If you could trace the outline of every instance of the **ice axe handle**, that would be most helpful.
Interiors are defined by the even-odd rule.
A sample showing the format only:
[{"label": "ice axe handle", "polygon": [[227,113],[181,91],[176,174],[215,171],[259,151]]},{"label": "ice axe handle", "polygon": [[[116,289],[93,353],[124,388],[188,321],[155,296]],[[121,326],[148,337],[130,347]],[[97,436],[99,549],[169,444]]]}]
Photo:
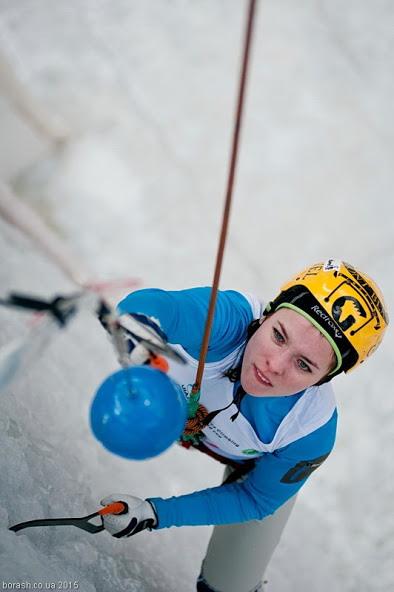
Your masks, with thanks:
[{"label": "ice axe handle", "polygon": [[89,521],[96,517],[111,514],[119,514],[127,512],[127,505],[121,502],[116,502],[105,507],[94,513],[84,517],[78,518],[65,518],[43,519],[29,521],[17,524],[8,529],[12,531],[17,532],[26,528],[48,526],[74,526],[92,534],[100,533],[104,528],[103,524],[95,525]]},{"label": "ice axe handle", "polygon": [[112,504],[105,507],[98,511],[98,515],[102,516],[110,514],[121,514],[127,512],[127,509],[124,503],[120,502],[116,502]]}]

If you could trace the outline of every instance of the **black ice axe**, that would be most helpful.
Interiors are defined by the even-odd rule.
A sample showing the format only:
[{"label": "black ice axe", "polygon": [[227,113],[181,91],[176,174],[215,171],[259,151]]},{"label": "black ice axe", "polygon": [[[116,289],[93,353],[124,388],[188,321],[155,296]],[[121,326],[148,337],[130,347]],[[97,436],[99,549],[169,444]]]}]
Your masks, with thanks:
[{"label": "black ice axe", "polygon": [[98,511],[87,516],[76,518],[65,518],[43,519],[33,520],[20,523],[10,527],[9,530],[17,532],[26,528],[46,526],[74,526],[90,533],[95,534],[104,530],[104,526],[102,524],[98,525],[93,524],[90,522],[94,517],[110,514],[120,514],[125,511],[125,505],[119,501],[103,508]]}]

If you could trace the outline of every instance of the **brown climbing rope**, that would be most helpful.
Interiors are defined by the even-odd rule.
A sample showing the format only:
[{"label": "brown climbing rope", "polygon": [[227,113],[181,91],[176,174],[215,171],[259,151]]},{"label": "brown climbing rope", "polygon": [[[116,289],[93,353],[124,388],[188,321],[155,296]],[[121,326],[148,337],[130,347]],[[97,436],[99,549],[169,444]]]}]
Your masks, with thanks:
[{"label": "brown climbing rope", "polygon": [[199,404],[197,409],[196,416],[187,420],[185,428],[183,432],[184,435],[190,436],[194,435],[200,431],[204,425],[203,422],[208,413],[207,409],[201,404]]},{"label": "brown climbing rope", "polygon": [[[226,195],[225,206],[223,215],[222,224],[213,283],[206,322],[198,367],[195,382],[192,388],[191,396],[198,400],[200,391],[202,378],[206,359],[216,303],[219,281],[228,225],[238,149],[239,138],[243,108],[250,49],[255,13],[256,0],[249,0],[246,28],[244,42],[242,66],[239,86],[237,106],[233,134],[232,149]],[[203,422],[208,412],[204,406],[199,404],[197,411],[196,416],[188,419],[184,433],[186,435],[192,435],[197,433],[204,427]]]}]

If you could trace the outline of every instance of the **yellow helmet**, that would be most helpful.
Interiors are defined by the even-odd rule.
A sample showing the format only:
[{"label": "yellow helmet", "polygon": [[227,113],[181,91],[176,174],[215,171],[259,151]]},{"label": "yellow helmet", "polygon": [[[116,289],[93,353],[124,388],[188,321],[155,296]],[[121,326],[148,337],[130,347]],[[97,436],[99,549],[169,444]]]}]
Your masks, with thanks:
[{"label": "yellow helmet", "polygon": [[294,276],[282,286],[282,290],[276,298],[266,306],[266,315],[283,307],[291,308],[301,314],[314,324],[328,340],[334,349],[337,359],[337,367],[329,374],[330,378],[343,371],[347,373],[361,363],[375,351],[381,342],[389,320],[382,294],[371,278],[351,265],[342,261],[332,259],[307,268]]}]

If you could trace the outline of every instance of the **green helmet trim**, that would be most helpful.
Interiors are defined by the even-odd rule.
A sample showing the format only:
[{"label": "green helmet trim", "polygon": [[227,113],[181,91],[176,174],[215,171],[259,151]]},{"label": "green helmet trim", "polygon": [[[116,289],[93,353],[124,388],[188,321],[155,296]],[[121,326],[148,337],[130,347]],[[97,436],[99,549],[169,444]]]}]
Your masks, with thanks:
[{"label": "green helmet trim", "polygon": [[[300,308],[290,303],[280,303],[275,309],[275,311],[280,309],[284,307],[289,308],[295,311],[300,314],[315,326],[328,341],[332,347],[335,353],[337,360],[337,364],[334,370],[333,370],[327,375],[330,376],[338,371],[342,364],[342,357],[339,349],[332,337],[328,333],[323,327],[317,323],[315,319],[310,316],[310,315]],[[271,306],[267,306],[267,310],[270,310]]]}]

